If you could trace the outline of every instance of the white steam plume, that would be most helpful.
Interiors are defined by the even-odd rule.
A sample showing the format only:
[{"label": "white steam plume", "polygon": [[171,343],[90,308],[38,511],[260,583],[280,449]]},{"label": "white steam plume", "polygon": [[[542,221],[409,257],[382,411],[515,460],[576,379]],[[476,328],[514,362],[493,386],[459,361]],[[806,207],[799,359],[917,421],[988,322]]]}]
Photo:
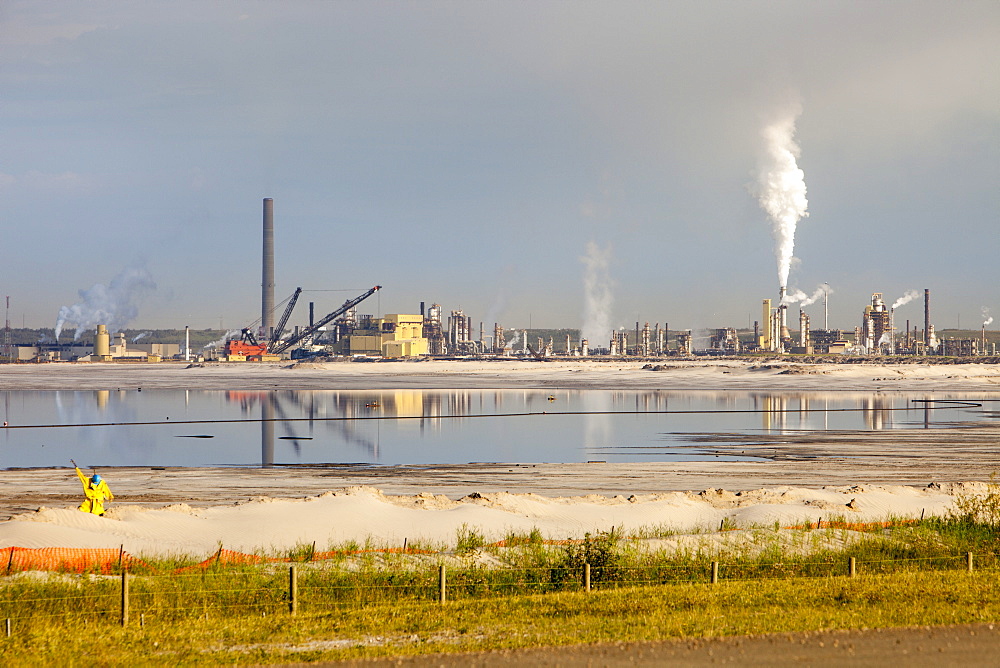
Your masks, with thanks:
[{"label": "white steam plume", "polygon": [[[208,343],[203,346],[203,350],[221,347],[224,343],[242,332],[240,329],[232,329],[226,331],[226,333],[219,339]],[[183,343],[180,348],[183,350]]]},{"label": "white steam plume", "polygon": [[609,268],[612,248],[610,244],[605,248],[601,248],[593,241],[589,241],[586,248],[586,255],[579,258],[585,265],[584,276],[585,299],[584,322],[580,335],[590,341],[602,341],[611,327],[612,281],[609,274]]},{"label": "white steam plume", "polygon": [[511,339],[505,343],[505,348],[513,349],[518,342],[520,337],[520,330],[512,329],[513,335]]},{"label": "white steam plume", "polygon": [[151,334],[151,332],[147,331],[139,334],[132,338],[130,342],[135,343],[142,339]]},{"label": "white steam plume", "polygon": [[82,332],[99,324],[107,325],[110,331],[119,331],[139,315],[136,301],[157,288],[146,268],[136,267],[127,267],[110,281],[108,285],[98,283],[88,289],[79,291],[81,301],[71,306],[60,307],[55,328],[55,336],[57,340],[66,323],[72,323],[76,325],[74,340],[78,339]]},{"label": "white steam plume", "polygon": [[787,293],[780,303],[782,305],[788,305],[799,302],[803,302],[808,299],[808,296],[800,290],[796,290],[788,294]]},{"label": "white steam plume", "polygon": [[786,295],[782,303],[787,305],[799,302],[802,309],[815,303],[826,294],[832,293],[832,290],[823,283],[810,295],[806,295],[803,291],[797,289]]},{"label": "white steam plume", "polygon": [[799,305],[803,308],[817,302],[821,298],[825,295],[831,294],[833,291],[828,285],[824,284],[817,287],[817,289],[806,299]]},{"label": "white steam plume", "polygon": [[981,310],[982,316],[984,319],[982,326],[985,327],[989,325],[994,321],[993,317],[989,315],[990,311],[990,308],[984,306]]},{"label": "white steam plume", "polygon": [[893,310],[901,306],[906,304],[920,296],[919,295],[919,292],[915,290],[908,290],[903,296],[898,299],[892,304],[891,309]]},{"label": "white steam plume", "polygon": [[749,188],[771,220],[778,271],[779,287],[786,288],[793,257],[795,229],[798,221],[808,215],[804,173],[795,163],[801,151],[794,140],[796,118],[801,114],[801,106],[797,102],[781,113],[775,121],[764,128],[761,133],[764,140],[764,149],[760,157],[755,175],[756,180]]}]

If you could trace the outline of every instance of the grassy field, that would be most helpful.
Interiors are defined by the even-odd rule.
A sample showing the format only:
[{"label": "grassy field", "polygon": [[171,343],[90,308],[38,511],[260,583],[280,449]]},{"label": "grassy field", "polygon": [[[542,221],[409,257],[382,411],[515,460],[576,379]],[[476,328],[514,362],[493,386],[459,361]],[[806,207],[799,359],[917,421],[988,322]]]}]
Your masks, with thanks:
[{"label": "grassy field", "polygon": [[[76,665],[268,663],[494,649],[830,629],[992,622],[1000,620],[1000,531],[996,523],[996,498],[967,501],[962,516],[886,526],[783,529],[745,528],[690,535],[684,549],[650,547],[650,541],[670,539],[670,533],[650,530],[639,541],[607,533],[566,545],[548,545],[536,533],[508,537],[503,546],[486,546],[473,529],[464,526],[446,553],[377,551],[373,546],[348,545],[332,558],[310,562],[311,550],[303,548],[281,556],[293,562],[193,567],[185,561],[156,562],[129,575],[129,625],[121,626],[121,575],[13,573],[0,581],[0,623],[11,618],[10,638],[0,631],[0,661],[5,665]],[[438,566],[447,563],[448,602],[439,603]],[[296,614],[290,614],[290,566],[294,565]],[[583,564],[589,564],[593,591],[582,590]],[[719,582],[711,584],[711,561],[718,561]],[[715,539],[724,534],[741,540],[728,546]],[[857,577],[848,576],[849,557],[856,560]],[[973,552],[976,570],[968,573],[966,555]]]},{"label": "grassy field", "polygon": [[912,572],[856,577],[797,578],[757,581],[725,581],[718,584],[682,584],[617,588],[605,591],[503,596],[440,603],[410,600],[302,611],[298,615],[235,613],[209,608],[202,614],[169,621],[160,618],[122,628],[113,614],[81,613],[68,620],[37,617],[0,642],[0,661],[9,666],[98,664],[103,665],[265,663],[559,645],[607,641],[625,641],[849,628],[865,628],[983,622],[1000,620],[1000,589],[995,585],[996,572]]}]

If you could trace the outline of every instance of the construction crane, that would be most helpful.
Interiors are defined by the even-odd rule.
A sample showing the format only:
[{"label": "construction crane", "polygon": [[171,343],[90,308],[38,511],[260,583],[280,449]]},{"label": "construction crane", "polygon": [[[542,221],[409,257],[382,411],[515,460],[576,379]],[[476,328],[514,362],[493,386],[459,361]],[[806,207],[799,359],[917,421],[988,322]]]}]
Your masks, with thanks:
[{"label": "construction crane", "polygon": [[302,290],[298,288],[288,299],[288,303],[279,321],[267,341],[259,342],[254,332],[253,325],[242,329],[241,338],[227,341],[223,352],[227,357],[240,356],[250,359],[259,358],[265,355],[279,355],[306,338],[311,336],[317,331],[331,321],[340,316],[381,289],[381,286],[375,286],[363,294],[346,302],[342,306],[287,340],[282,341],[280,337]]},{"label": "construction crane", "polygon": [[302,291],[302,287],[298,287],[292,295],[282,302],[287,304],[278,324],[273,330],[266,342],[260,342],[255,333],[259,320],[242,329],[240,339],[236,339],[227,341],[224,348],[225,357],[239,357],[254,358],[268,354],[269,350],[273,348],[279,339],[299,297]]},{"label": "construction crane", "polygon": [[290,338],[278,344],[268,352],[272,354],[280,354],[292,347],[301,341],[311,336],[327,324],[345,313],[352,308],[356,306],[376,292],[383,286],[376,285],[363,294],[351,300],[346,301],[342,306],[330,313]]},{"label": "construction crane", "polygon": [[267,346],[269,350],[273,350],[278,343],[290,316],[302,291],[302,287],[297,287],[294,293],[289,299],[286,307],[281,317],[271,333]]}]

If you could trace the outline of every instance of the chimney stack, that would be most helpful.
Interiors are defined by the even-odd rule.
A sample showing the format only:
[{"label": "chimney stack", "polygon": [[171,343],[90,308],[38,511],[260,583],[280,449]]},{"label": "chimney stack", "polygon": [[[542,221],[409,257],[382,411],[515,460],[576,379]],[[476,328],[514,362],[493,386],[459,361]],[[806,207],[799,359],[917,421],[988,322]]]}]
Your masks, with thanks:
[{"label": "chimney stack", "polygon": [[924,344],[930,346],[930,327],[929,304],[929,289],[925,289],[924,294]]},{"label": "chimney stack", "polygon": [[273,329],[274,293],[274,255],[273,198],[264,198],[263,203],[263,220],[262,285],[262,308],[261,327],[265,338],[270,337]]}]

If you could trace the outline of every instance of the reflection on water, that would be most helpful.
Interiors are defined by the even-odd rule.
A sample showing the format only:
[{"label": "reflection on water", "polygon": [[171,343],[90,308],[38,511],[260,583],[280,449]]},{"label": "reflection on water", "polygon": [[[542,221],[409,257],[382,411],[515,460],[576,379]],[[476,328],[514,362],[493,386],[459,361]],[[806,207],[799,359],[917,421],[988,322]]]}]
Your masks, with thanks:
[{"label": "reflection on water", "polygon": [[[72,457],[96,465],[208,466],[213,465],[265,466],[317,463],[442,464],[483,461],[568,462],[607,459],[611,461],[665,461],[707,458],[694,435],[707,433],[778,435],[820,430],[871,430],[929,428],[952,422],[992,419],[989,409],[926,402],[990,397],[973,393],[819,393],[724,391],[486,390],[286,391],[161,391],[103,390],[86,392],[4,392],[4,419],[17,428],[5,429],[0,437],[0,467],[64,466]],[[51,425],[91,425],[57,428]]]}]

